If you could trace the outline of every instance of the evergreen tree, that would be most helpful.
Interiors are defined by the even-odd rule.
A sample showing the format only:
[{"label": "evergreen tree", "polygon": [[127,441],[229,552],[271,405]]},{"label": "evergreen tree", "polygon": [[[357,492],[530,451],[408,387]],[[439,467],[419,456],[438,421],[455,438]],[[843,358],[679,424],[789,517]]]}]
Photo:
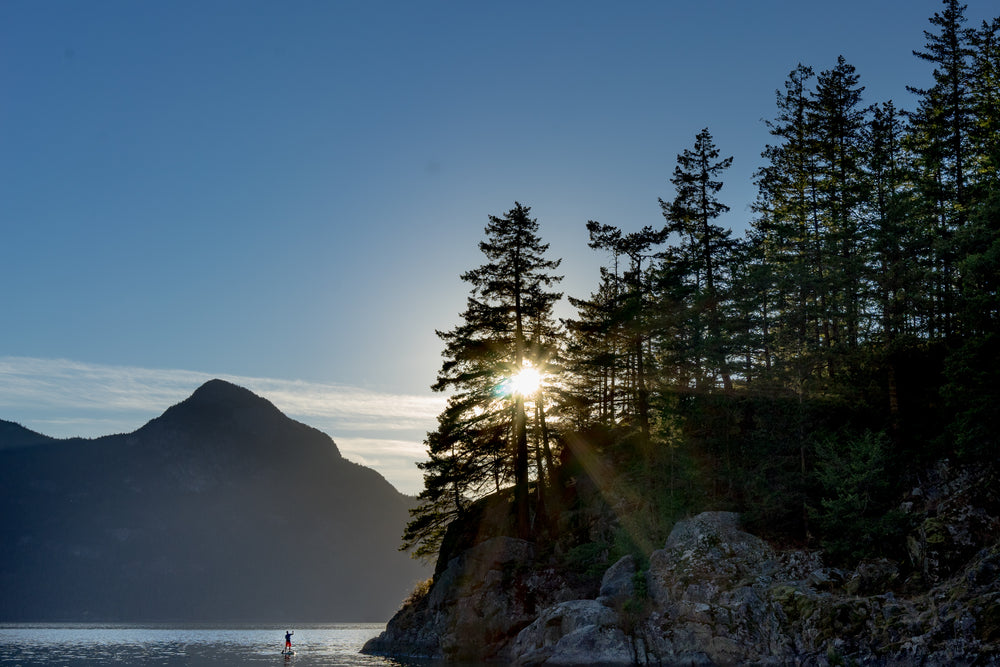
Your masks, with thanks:
[{"label": "evergreen tree", "polygon": [[813,69],[801,64],[789,73],[782,91],[777,92],[778,116],[766,123],[777,143],[766,146],[761,156],[767,161],[755,174],[758,193],[753,209],[756,214],[752,236],[754,254],[767,275],[759,277],[771,283],[762,290],[771,300],[762,306],[768,313],[768,337],[762,344],[768,374],[800,392],[812,373],[820,342],[817,294],[819,290],[816,283],[822,276],[815,233],[816,208],[818,199],[817,180],[818,167],[815,152],[815,130],[812,124],[812,103],[808,86],[814,75]]},{"label": "evergreen tree", "polygon": [[732,157],[721,158],[710,131],[706,128],[696,135],[694,149],[686,149],[677,156],[677,163],[671,180],[676,190],[675,198],[669,204],[660,198],[661,209],[667,222],[666,231],[678,236],[673,257],[687,258],[686,267],[689,273],[685,278],[691,286],[693,299],[688,305],[689,316],[695,325],[692,329],[695,337],[693,352],[701,362],[702,372],[698,377],[698,388],[703,389],[714,384],[719,377],[727,390],[732,388],[727,344],[722,335],[723,317],[722,301],[726,290],[725,273],[733,248],[731,231],[714,224],[714,220],[730,209],[716,198],[723,184],[719,176],[732,165]]},{"label": "evergreen tree", "polygon": [[859,86],[855,68],[840,56],[835,67],[820,73],[812,100],[811,123],[815,133],[814,146],[817,163],[817,203],[813,216],[813,237],[820,339],[827,373],[832,377],[836,374],[839,358],[856,350],[860,339],[863,314],[869,312],[865,268],[866,252],[864,244],[867,233],[861,211],[862,202],[867,199],[867,181],[863,173],[863,132],[866,128],[866,109],[861,107],[863,86]]},{"label": "evergreen tree", "polygon": [[975,200],[981,202],[1000,189],[1000,16],[989,22],[984,21],[979,29],[971,33],[972,59],[972,79],[970,92],[974,114],[970,140],[973,152],[971,168]]},{"label": "evergreen tree", "polygon": [[471,451],[490,456],[501,448],[510,453],[507,469],[495,475],[500,483],[513,480],[517,535],[527,537],[530,531],[528,416],[525,405],[525,392],[511,389],[510,382],[541,360],[532,358],[530,326],[533,321],[542,322],[549,318],[552,306],[562,295],[548,290],[562,278],[552,274],[561,261],[545,258],[548,247],[538,236],[538,221],[529,216],[530,208],[515,202],[515,207],[501,217],[491,215],[480,248],[488,262],[463,274],[460,278],[472,286],[462,323],[449,332],[437,332],[445,343],[445,361],[433,388],[438,391],[451,390],[447,433],[465,434]]},{"label": "evergreen tree", "polygon": [[577,317],[564,320],[568,336],[566,351],[568,376],[565,381],[561,409],[564,414],[571,415],[572,426],[581,430],[594,423],[609,427],[614,425],[619,415],[620,387],[623,382],[627,346],[617,314],[621,288],[615,274],[602,267],[600,287],[587,299],[569,298],[569,303],[576,309]]},{"label": "evergreen tree", "polygon": [[973,163],[970,142],[974,116],[971,88],[971,32],[964,27],[966,6],[955,0],[943,0],[944,10],[929,19],[938,32],[924,31],[926,42],[924,51],[913,51],[915,56],[933,65],[933,85],[926,89],[907,87],[919,96],[917,109],[909,114],[911,131],[908,139],[916,159],[916,183],[921,196],[923,228],[929,253],[927,260],[930,298],[926,315],[928,336],[933,339],[946,338],[957,333],[956,310],[960,279],[956,266],[958,259],[955,244],[955,234],[967,222],[969,206],[969,173]]},{"label": "evergreen tree", "polygon": [[971,94],[974,118],[970,132],[970,171],[968,221],[955,235],[957,271],[961,277],[959,314],[963,336],[950,355],[947,367],[947,385],[942,389],[955,416],[951,429],[962,455],[993,457],[1000,442],[1000,392],[997,388],[996,369],[1000,367],[1000,226],[1000,48],[997,40],[1000,29],[1000,17],[971,33],[970,42],[973,48]]},{"label": "evergreen tree", "polygon": [[662,243],[666,235],[666,230],[657,231],[648,225],[638,232],[624,233],[619,228],[589,220],[587,224],[591,248],[608,250],[612,253],[616,268],[620,257],[627,257],[629,265],[623,276],[624,291],[617,301],[613,317],[628,341],[629,367],[631,374],[630,394],[634,401],[633,406],[642,446],[647,447],[650,442],[650,409],[648,379],[648,354],[647,349],[651,328],[648,312],[650,293],[649,276],[644,261],[655,256],[652,248]]},{"label": "evergreen tree", "polygon": [[870,181],[871,193],[867,203],[872,231],[872,262],[870,268],[873,282],[876,286],[876,311],[879,315],[880,343],[889,346],[902,337],[916,335],[915,324],[911,316],[915,309],[913,289],[921,283],[913,262],[917,247],[910,221],[913,204],[909,176],[909,157],[903,147],[902,141],[905,130],[901,116],[891,101],[875,107],[866,137],[866,171]]}]

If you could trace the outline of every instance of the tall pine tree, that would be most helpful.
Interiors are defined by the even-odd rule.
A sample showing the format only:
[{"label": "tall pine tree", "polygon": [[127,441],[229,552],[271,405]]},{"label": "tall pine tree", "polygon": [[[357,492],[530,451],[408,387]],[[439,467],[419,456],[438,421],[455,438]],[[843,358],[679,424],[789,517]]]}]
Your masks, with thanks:
[{"label": "tall pine tree", "polygon": [[699,359],[702,370],[697,379],[698,389],[705,389],[721,379],[724,389],[732,389],[728,343],[723,334],[723,303],[727,277],[725,273],[734,247],[730,229],[725,229],[713,222],[721,215],[729,211],[729,207],[717,199],[723,184],[719,177],[732,165],[733,157],[721,158],[710,131],[706,128],[696,135],[693,149],[685,149],[679,156],[671,180],[677,193],[669,204],[661,199],[660,203],[668,232],[677,236],[673,253],[684,259],[688,273],[686,279],[691,289],[691,300],[688,304],[688,318],[693,324],[694,345],[691,351]]},{"label": "tall pine tree", "polygon": [[[490,461],[500,452],[507,453],[502,470],[495,472],[498,485],[512,481],[517,534],[524,538],[530,534],[528,416],[525,405],[525,392],[510,390],[511,380],[540,360],[532,358],[532,352],[542,350],[540,329],[532,347],[531,327],[550,320],[552,306],[562,295],[549,289],[562,278],[552,274],[561,261],[546,259],[547,245],[538,237],[539,222],[530,216],[530,208],[517,203],[503,216],[490,216],[480,248],[487,262],[463,274],[460,278],[471,285],[471,294],[460,324],[450,331],[437,333],[446,345],[443,364],[433,388],[438,391],[452,390],[447,413],[435,437],[451,448],[451,438],[465,436],[466,448],[474,456],[483,455]],[[467,466],[470,471],[483,470],[481,466]]]}]

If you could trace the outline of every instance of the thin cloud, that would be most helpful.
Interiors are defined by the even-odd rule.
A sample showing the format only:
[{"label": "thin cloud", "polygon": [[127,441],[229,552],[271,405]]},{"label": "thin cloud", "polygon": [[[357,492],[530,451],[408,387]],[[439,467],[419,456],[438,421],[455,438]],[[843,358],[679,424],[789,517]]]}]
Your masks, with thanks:
[{"label": "thin cloud", "polygon": [[91,364],[70,360],[21,357],[0,357],[0,417],[54,437],[95,437],[111,433],[130,432],[189,396],[201,384],[216,377],[238,384],[266,398],[287,415],[329,433],[345,457],[377,469],[405,493],[414,493],[421,487],[416,462],[425,458],[423,435],[432,428],[446,401],[443,397],[384,393],[344,385],[227,375],[215,375],[194,371]]}]

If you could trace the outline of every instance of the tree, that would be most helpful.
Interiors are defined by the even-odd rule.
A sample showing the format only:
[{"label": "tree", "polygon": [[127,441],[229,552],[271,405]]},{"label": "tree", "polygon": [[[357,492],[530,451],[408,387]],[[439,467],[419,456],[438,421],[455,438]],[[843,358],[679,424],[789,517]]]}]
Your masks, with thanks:
[{"label": "tree", "polygon": [[676,188],[675,198],[669,204],[660,198],[661,209],[666,220],[666,232],[678,235],[675,253],[686,259],[687,279],[692,288],[693,302],[688,304],[689,318],[697,323],[692,330],[695,336],[694,355],[702,360],[703,370],[698,377],[698,384],[714,384],[716,376],[721,378],[725,389],[732,389],[727,345],[722,336],[722,318],[723,274],[734,248],[730,230],[714,224],[714,220],[731,209],[716,198],[723,185],[720,175],[732,165],[733,157],[721,158],[709,129],[705,128],[696,135],[694,148],[685,150],[677,156],[677,165],[670,180]]},{"label": "tree", "polygon": [[663,242],[667,232],[647,226],[637,232],[623,233],[621,229],[589,220],[587,224],[591,248],[608,250],[612,253],[616,270],[620,257],[627,257],[630,263],[623,276],[624,291],[618,297],[612,318],[621,328],[628,342],[633,380],[631,390],[634,401],[634,410],[643,449],[649,446],[651,438],[649,392],[647,377],[647,357],[646,348],[650,333],[650,322],[647,315],[650,292],[648,277],[643,262],[652,257],[651,248]]},{"label": "tree", "polygon": [[821,340],[829,375],[834,377],[838,365],[835,360],[840,348],[849,354],[858,348],[862,314],[868,311],[867,304],[864,239],[867,235],[861,212],[861,205],[867,198],[867,181],[863,172],[863,134],[866,127],[866,109],[860,106],[864,87],[859,85],[855,68],[840,56],[835,67],[820,73],[812,101],[811,120],[815,133],[815,152],[817,160],[817,209],[813,217],[815,257],[817,261],[818,312],[822,335]]},{"label": "tree", "polygon": [[609,427],[614,425],[619,414],[619,389],[627,347],[617,315],[621,289],[619,275],[602,267],[600,287],[587,299],[569,298],[569,303],[576,310],[577,316],[563,321],[568,335],[566,350],[568,372],[563,393],[561,410],[572,417],[573,426],[581,430],[594,423]]},{"label": "tree", "polygon": [[405,530],[401,550],[412,550],[414,558],[430,558],[436,555],[449,523],[459,517],[468,509],[471,499],[491,491],[498,491],[506,478],[505,469],[506,442],[504,425],[484,414],[482,419],[462,417],[465,411],[461,402],[451,399],[447,408],[438,418],[438,428],[424,439],[428,452],[428,459],[417,464],[424,473],[424,488],[417,497],[418,505],[409,511],[411,518]]},{"label": "tree", "polygon": [[917,247],[910,221],[913,201],[909,186],[909,157],[903,147],[902,140],[905,129],[901,116],[891,101],[873,107],[873,115],[866,134],[866,171],[870,184],[871,192],[867,203],[872,231],[872,279],[876,286],[876,310],[880,318],[879,327],[882,345],[891,345],[901,337],[915,334],[915,329],[910,314],[914,312],[912,287],[920,284],[919,276],[915,274],[913,260]]},{"label": "tree", "polygon": [[760,307],[767,311],[768,335],[762,345],[768,375],[777,375],[777,380],[800,391],[812,373],[820,343],[817,293],[822,274],[815,231],[818,167],[815,152],[815,129],[812,123],[812,102],[808,88],[815,71],[810,67],[800,64],[788,74],[783,90],[776,91],[778,116],[766,123],[777,143],[767,145],[761,155],[767,161],[755,174],[758,193],[753,209],[756,215],[751,236],[753,253],[767,275],[759,277],[771,283],[759,290],[771,300]]},{"label": "tree", "polygon": [[933,65],[933,85],[926,89],[907,87],[919,97],[917,110],[909,114],[911,131],[907,138],[915,155],[916,181],[923,205],[924,232],[930,252],[929,271],[930,302],[927,314],[928,328],[927,335],[931,338],[947,338],[957,333],[956,304],[960,281],[954,237],[967,221],[969,204],[969,173],[972,162],[970,141],[974,114],[971,90],[970,43],[972,35],[964,26],[966,6],[954,0],[944,0],[945,10],[929,19],[938,32],[924,31],[926,42],[924,51],[913,51],[915,56]]},{"label": "tree", "polygon": [[971,33],[972,59],[972,78],[970,92],[974,114],[970,139],[973,151],[971,168],[976,200],[982,201],[1000,188],[1000,16],[989,22],[984,21],[979,29]]},{"label": "tree", "polygon": [[[561,261],[545,259],[549,244],[542,243],[538,235],[538,221],[529,216],[530,208],[515,202],[515,207],[501,217],[491,215],[485,230],[486,239],[479,244],[486,263],[461,275],[461,279],[471,285],[471,294],[460,324],[450,331],[437,333],[445,343],[444,362],[433,389],[437,391],[453,390],[446,416],[434,439],[440,439],[442,452],[461,442],[460,451],[489,460],[500,452],[506,452],[505,465],[494,472],[498,487],[509,480],[513,483],[517,534],[523,538],[530,534],[528,418],[525,406],[525,391],[511,390],[510,381],[540,360],[532,357],[543,349],[541,345],[531,346],[530,326],[550,319],[552,306],[562,295],[548,289],[562,278],[552,274]],[[478,477],[472,473],[489,467],[465,462],[460,466],[441,466],[441,470],[458,470],[458,482],[468,490],[477,489],[472,484]],[[428,489],[439,484],[440,470],[434,468],[431,480],[424,480]],[[542,340],[540,328],[535,342]]]}]

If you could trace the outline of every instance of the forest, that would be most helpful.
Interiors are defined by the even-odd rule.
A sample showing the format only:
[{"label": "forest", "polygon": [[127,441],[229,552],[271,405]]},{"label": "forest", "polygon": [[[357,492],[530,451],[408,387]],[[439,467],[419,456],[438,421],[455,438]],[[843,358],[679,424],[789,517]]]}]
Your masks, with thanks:
[{"label": "forest", "polygon": [[502,497],[509,507],[509,534],[539,541],[553,534],[566,490],[584,476],[599,488],[618,519],[599,545],[573,545],[581,558],[589,549],[641,554],[659,546],[676,519],[704,509],[736,509],[751,529],[785,543],[821,548],[834,560],[901,556],[908,519],[896,509],[915,474],[939,459],[994,466],[1000,431],[1000,291],[1000,18],[969,27],[963,4],[944,0],[914,53],[933,74],[929,88],[909,88],[912,108],[865,101],[862,76],[842,56],[825,72],[800,64],[787,75],[768,126],[771,138],[754,178],[757,195],[742,239],[716,222],[729,209],[719,199],[732,158],[724,156],[707,127],[679,154],[670,181],[674,194],[660,200],[663,224],[630,231],[594,220],[585,223],[590,246],[606,260],[591,295],[568,298],[577,315],[556,320],[560,260],[551,257],[530,208],[519,203],[502,215],[490,215],[480,247],[485,262],[460,276],[469,287],[467,306],[455,328],[440,332],[444,359],[433,389],[448,393],[447,406],[426,439],[425,485],[402,540],[415,557],[434,558],[453,524],[473,515],[484,499]]}]

